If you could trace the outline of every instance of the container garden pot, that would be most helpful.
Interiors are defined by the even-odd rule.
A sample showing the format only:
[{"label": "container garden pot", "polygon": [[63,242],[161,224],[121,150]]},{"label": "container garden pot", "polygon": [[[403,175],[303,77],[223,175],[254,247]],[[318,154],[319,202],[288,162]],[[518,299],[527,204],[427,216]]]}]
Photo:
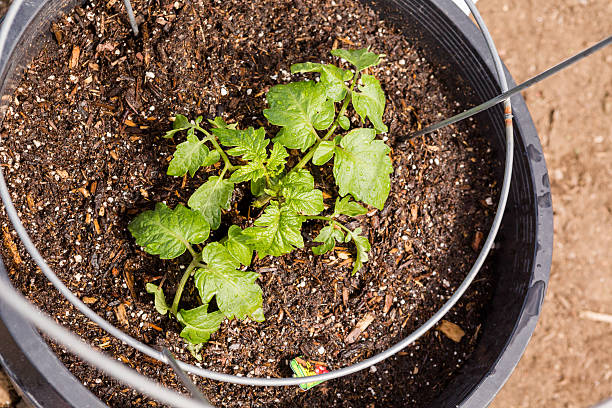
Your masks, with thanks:
[{"label": "container garden pot", "polygon": [[[487,405],[501,388],[518,362],[536,325],[548,281],[552,249],[552,206],[547,171],[538,137],[524,101],[519,95],[513,99],[515,145],[513,176],[508,204],[491,263],[497,278],[494,296],[487,309],[487,314],[476,349],[431,407],[482,407]],[[418,45],[429,61],[440,68],[445,81],[474,91],[473,103],[478,103],[499,93],[492,58],[481,34],[471,20],[451,2],[444,0],[386,0],[373,2],[372,7],[379,10],[382,16],[402,29],[411,42]],[[105,406],[66,369],[36,330],[27,325],[0,300],[0,360],[23,397],[35,407],[99,407]],[[23,67],[49,38],[49,24],[62,11],[71,8],[75,3],[61,0],[33,0],[24,2],[11,31],[0,61],[0,88],[5,109],[9,96],[23,73]],[[503,159],[505,137],[502,108],[498,106],[479,115],[478,122],[489,136],[498,156]],[[9,279],[6,270],[0,260],[0,279]]]}]

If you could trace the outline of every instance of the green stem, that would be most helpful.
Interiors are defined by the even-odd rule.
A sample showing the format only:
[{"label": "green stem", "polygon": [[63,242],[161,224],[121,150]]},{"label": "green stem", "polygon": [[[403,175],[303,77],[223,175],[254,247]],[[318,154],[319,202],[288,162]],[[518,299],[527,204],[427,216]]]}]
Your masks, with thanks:
[{"label": "green stem", "polygon": [[347,233],[352,234],[353,232],[338,221],[336,220],[332,217],[324,216],[304,216],[305,219],[310,220],[322,220],[330,222],[332,225],[336,225],[338,226],[347,232]]},{"label": "green stem", "polygon": [[176,317],[181,296],[187,281],[191,274],[194,268],[198,266],[201,259],[201,255],[195,254],[193,259],[190,264],[185,271],[177,287],[177,291],[176,291],[170,311]]},{"label": "green stem", "polygon": [[215,149],[220,155],[224,162],[226,167],[231,171],[235,170],[236,167],[229,162],[229,158],[225,152],[221,147],[218,142],[215,136],[211,134],[207,131],[199,126],[196,125],[196,129],[205,134],[207,138],[212,144]]},{"label": "green stem", "polygon": [[227,164],[226,163],[221,173],[220,174],[220,179],[224,179],[223,178],[225,174],[229,168]]},{"label": "green stem", "polygon": [[196,257],[197,255],[196,251],[193,248],[190,243],[186,241],[182,241],[182,242],[186,247],[187,249],[193,257]]}]

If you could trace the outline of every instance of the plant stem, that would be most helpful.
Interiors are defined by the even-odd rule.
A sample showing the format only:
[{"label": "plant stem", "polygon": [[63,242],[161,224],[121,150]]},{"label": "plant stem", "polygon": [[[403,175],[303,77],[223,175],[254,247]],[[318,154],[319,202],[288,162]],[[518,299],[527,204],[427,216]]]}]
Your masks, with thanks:
[{"label": "plant stem", "polygon": [[195,254],[193,259],[190,264],[185,271],[177,287],[177,290],[175,294],[170,312],[176,316],[181,296],[187,281],[191,274],[194,268],[198,266],[198,265],[201,260],[201,255]]},{"label": "plant stem", "polygon": [[215,149],[220,155],[224,162],[226,167],[231,171],[235,170],[236,167],[229,162],[229,158],[225,152],[221,147],[218,142],[215,136],[211,134],[207,131],[199,126],[194,127],[207,136],[207,138],[212,144]]},{"label": "plant stem", "polygon": [[308,220],[322,220],[327,221],[334,225],[338,226],[347,232],[347,233],[352,234],[353,232],[338,221],[333,218],[334,217],[322,216],[305,216],[304,218]]},{"label": "plant stem", "polygon": [[227,164],[225,164],[223,169],[221,173],[220,174],[219,178],[222,179],[229,168]]},{"label": "plant stem", "polygon": [[193,248],[190,243],[186,241],[182,241],[182,242],[186,247],[187,249],[193,257],[196,257],[197,255],[196,251]]}]

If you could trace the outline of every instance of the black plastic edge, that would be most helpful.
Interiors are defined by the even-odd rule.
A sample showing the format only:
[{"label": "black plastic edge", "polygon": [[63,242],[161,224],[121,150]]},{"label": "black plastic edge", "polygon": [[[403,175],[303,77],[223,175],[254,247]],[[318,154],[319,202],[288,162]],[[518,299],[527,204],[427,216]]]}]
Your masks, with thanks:
[{"label": "black plastic edge", "polygon": [[[480,382],[465,398],[458,406],[464,408],[478,408],[488,406],[511,375],[523,354],[536,326],[548,283],[552,259],[553,237],[553,214],[549,178],[542,147],[536,129],[525,102],[522,96],[517,95],[511,98],[514,117],[521,120],[514,120],[515,136],[520,135],[529,155],[529,161],[537,208],[536,240],[537,244],[529,290],[523,303],[521,313],[511,335],[497,360]],[[460,30],[492,73],[495,68],[491,54],[481,33],[473,22],[453,3],[446,0],[430,0]],[[516,85],[509,72],[504,65],[510,88]]]},{"label": "black plastic edge", "polygon": [[[9,308],[0,298],[0,362],[23,399],[32,406],[38,408],[102,408],[106,406],[78,381],[56,356],[38,331],[26,323]],[[2,69],[0,80],[2,97],[0,112],[0,121],[4,116],[6,107],[11,99],[4,96],[11,95],[16,84],[6,80],[9,74],[24,69],[32,52],[44,41],[50,38],[50,32],[42,27],[52,13],[72,7],[78,2],[73,0],[61,0],[60,7],[56,4],[53,8],[44,1],[38,0],[24,0],[13,23],[14,29],[10,30],[0,62]],[[10,281],[6,268],[0,256],[0,279]],[[31,35],[33,39],[24,46],[18,40],[25,35]]]},{"label": "black plastic edge", "polygon": [[[26,323],[7,306],[0,298],[0,362],[15,385],[20,394],[28,403],[37,408],[82,408],[101,408],[106,406],[75,378],[72,374],[60,361],[39,333],[30,325]],[[0,280],[10,281],[3,262],[0,257]],[[18,344],[15,339],[20,339]]]}]

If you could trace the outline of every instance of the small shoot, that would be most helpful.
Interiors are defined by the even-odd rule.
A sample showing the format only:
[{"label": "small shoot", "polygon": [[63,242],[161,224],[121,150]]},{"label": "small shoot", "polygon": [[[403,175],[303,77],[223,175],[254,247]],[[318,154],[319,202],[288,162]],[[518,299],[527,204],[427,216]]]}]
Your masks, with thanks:
[{"label": "small shoot", "polygon": [[[308,80],[273,86],[265,96],[269,107],[262,112],[270,124],[281,129],[271,138],[264,127],[241,129],[219,117],[208,121],[210,128],[205,130],[201,116],[192,121],[183,115],[176,115],[172,129],[163,136],[172,139],[186,133],[186,139],[177,145],[167,171],[168,175],[179,177],[194,176],[200,170],[222,162],[218,174],[210,176],[187,200],[187,207],[180,204],[172,209],[161,203],[137,216],[128,226],[137,244],[147,252],[163,259],[175,259],[189,252],[191,260],[174,292],[172,303],[168,303],[161,284],[148,283],[145,288],[154,298],[156,311],[174,317],[183,327],[181,335],[189,344],[189,349],[197,358],[202,346],[226,319],[248,319],[258,322],[264,321],[263,292],[258,283],[259,274],[249,269],[254,257],[281,256],[305,246],[301,228],[305,222],[323,222],[312,250],[314,254],[321,255],[333,250],[336,244],[351,243],[354,247],[353,275],[367,262],[371,245],[361,226],[351,230],[342,222],[348,217],[359,217],[369,212],[364,204],[382,210],[390,191],[390,175],[393,171],[389,147],[377,136],[389,130],[383,122],[385,96],[380,83],[370,71],[362,72],[378,65],[383,57],[368,50],[339,50],[331,53],[354,66],[349,69],[330,64],[308,62],[291,65],[291,73],[320,74],[320,81]],[[245,182],[253,197],[251,214],[260,214],[249,227],[230,225],[225,237],[218,241],[209,241],[210,232],[221,228],[224,211],[230,210],[234,189]],[[309,167],[331,165],[338,192],[333,211],[327,209],[323,195]],[[179,307],[184,287],[192,279],[200,304],[196,307],[186,310]],[[289,150],[301,152],[301,159],[293,166],[288,166]],[[350,128],[359,121],[360,127]]]}]

